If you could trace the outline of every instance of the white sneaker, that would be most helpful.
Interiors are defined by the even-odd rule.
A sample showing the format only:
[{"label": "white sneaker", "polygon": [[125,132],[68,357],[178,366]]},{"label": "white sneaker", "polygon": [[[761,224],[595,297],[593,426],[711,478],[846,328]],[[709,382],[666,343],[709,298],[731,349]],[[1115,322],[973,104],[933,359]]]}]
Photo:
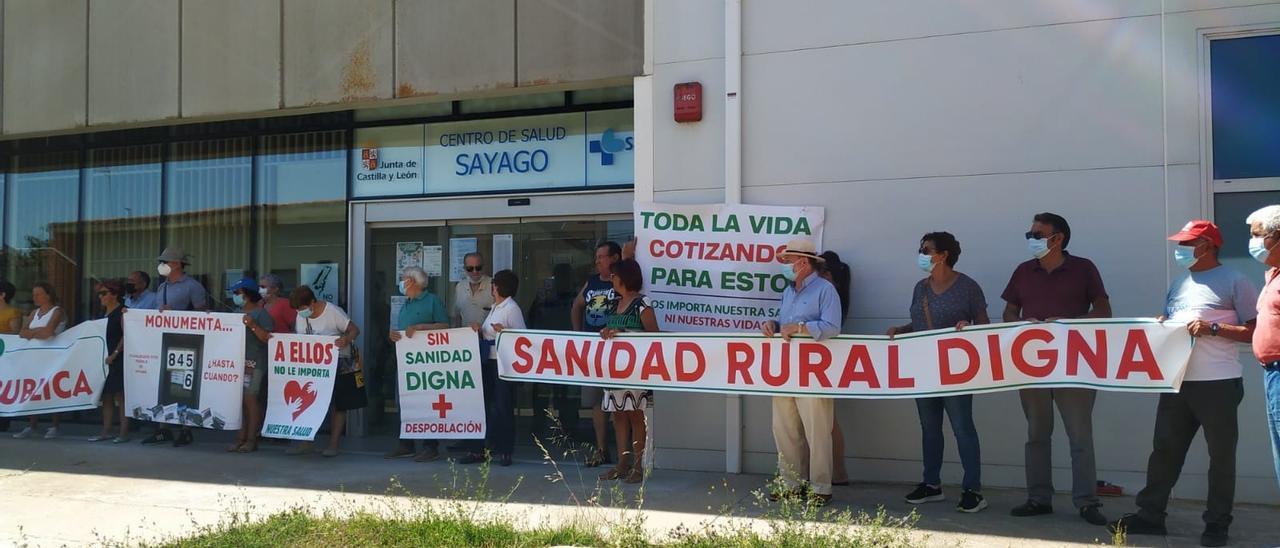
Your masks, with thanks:
[{"label": "white sneaker", "polygon": [[33,430],[29,425],[17,433],[16,433],[11,436],[15,439],[24,439],[29,437],[33,434]]},{"label": "white sneaker", "polygon": [[49,427],[44,435],[44,439],[54,439],[58,437],[59,431],[57,427]]}]

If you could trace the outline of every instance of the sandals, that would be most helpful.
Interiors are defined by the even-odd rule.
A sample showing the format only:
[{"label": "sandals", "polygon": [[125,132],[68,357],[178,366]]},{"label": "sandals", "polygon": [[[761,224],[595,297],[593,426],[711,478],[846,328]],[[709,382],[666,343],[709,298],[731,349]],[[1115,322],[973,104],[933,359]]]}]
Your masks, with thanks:
[{"label": "sandals", "polygon": [[226,452],[232,453],[239,452],[243,446],[248,443],[242,440],[240,440],[227,447]]},{"label": "sandals", "polygon": [[619,467],[615,467],[600,475],[598,479],[605,481],[619,480],[624,478],[628,478],[633,472],[629,469],[624,469]]},{"label": "sandals", "polygon": [[597,467],[603,464],[609,463],[610,459],[605,451],[598,449],[597,448],[590,457],[586,459],[585,464],[588,467]]},{"label": "sandals", "polygon": [[622,478],[622,482],[629,484],[635,484],[643,482],[644,476],[643,469],[639,468],[632,468],[626,476]]},{"label": "sandals", "polygon": [[258,444],[255,440],[250,442],[246,442],[240,445],[237,449],[237,453],[249,453],[254,452],[258,450]]}]

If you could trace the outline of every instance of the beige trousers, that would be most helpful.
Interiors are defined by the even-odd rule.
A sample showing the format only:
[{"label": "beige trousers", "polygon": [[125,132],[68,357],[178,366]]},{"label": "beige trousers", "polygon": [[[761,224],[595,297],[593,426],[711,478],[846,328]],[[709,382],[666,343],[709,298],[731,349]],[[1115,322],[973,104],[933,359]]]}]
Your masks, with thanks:
[{"label": "beige trousers", "polygon": [[779,473],[788,488],[795,488],[807,478],[814,493],[828,495],[832,494],[832,435],[834,406],[831,398],[793,397],[772,397],[772,429],[779,455]]}]

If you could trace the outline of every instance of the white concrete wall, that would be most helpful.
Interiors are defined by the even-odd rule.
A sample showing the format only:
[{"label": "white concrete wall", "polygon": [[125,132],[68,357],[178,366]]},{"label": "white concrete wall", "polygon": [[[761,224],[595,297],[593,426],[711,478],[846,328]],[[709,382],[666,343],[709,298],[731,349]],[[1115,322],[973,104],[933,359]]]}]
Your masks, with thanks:
[{"label": "white concrete wall", "polygon": [[[1213,215],[1201,164],[1201,32],[1280,21],[1280,2],[1167,1],[1163,17],[1159,0],[818,1],[790,2],[764,0],[743,2],[743,199],[746,203],[827,206],[826,247],[840,253],[853,268],[853,306],[844,331],[877,333],[906,319],[911,286],[920,276],[913,259],[920,234],[937,229],[955,233],[964,248],[958,267],[983,285],[993,319],[1004,308],[999,296],[1014,266],[1027,258],[1022,235],[1036,211],[1063,213],[1073,225],[1072,252],[1093,259],[1103,274],[1117,317],[1158,315],[1172,268],[1164,238],[1191,218]],[[653,176],[650,189],[658,202],[713,202],[723,200],[723,5],[717,1],[650,0],[652,74],[654,109],[635,114],[653,125]],[[855,478],[914,482],[920,479],[918,421],[913,401],[843,401],[835,406],[846,435],[850,469]],[[1136,492],[1143,484],[1157,397],[1103,392],[1094,413],[1099,476]],[[662,467],[713,469],[723,467],[724,442],[712,438],[724,423],[721,397],[660,394],[654,428]],[[1025,422],[1015,392],[977,397],[974,408],[983,444],[984,484],[1021,487]],[[1266,437],[1259,375],[1249,369],[1240,423],[1238,501],[1280,502]],[[744,402],[744,470],[769,473],[775,462],[767,399],[749,396]],[[688,80],[703,83],[704,121],[679,125],[672,121],[672,85]],[[1174,496],[1204,498],[1207,458],[1202,441],[1196,441]],[[1054,450],[1056,486],[1070,488],[1066,435],[1058,427]],[[959,483],[958,458],[949,440],[943,480]],[[706,417],[696,436],[679,427],[691,417]]]}]

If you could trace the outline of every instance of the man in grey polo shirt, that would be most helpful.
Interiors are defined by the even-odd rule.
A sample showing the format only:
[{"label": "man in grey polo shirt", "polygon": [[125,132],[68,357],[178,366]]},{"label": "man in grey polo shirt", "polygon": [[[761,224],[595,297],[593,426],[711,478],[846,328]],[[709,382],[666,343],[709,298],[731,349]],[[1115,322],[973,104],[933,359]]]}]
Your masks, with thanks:
[{"label": "man in grey polo shirt", "polygon": [[[189,265],[189,258],[181,248],[169,247],[164,250],[157,259],[159,263],[156,270],[163,279],[156,291],[156,302],[160,311],[199,311],[208,310],[207,292],[199,282],[185,275],[185,267]],[[176,438],[168,427],[158,422],[156,432],[143,440],[141,444],[150,445],[171,441],[175,448],[191,444],[193,440],[192,430],[184,425]]]}]

